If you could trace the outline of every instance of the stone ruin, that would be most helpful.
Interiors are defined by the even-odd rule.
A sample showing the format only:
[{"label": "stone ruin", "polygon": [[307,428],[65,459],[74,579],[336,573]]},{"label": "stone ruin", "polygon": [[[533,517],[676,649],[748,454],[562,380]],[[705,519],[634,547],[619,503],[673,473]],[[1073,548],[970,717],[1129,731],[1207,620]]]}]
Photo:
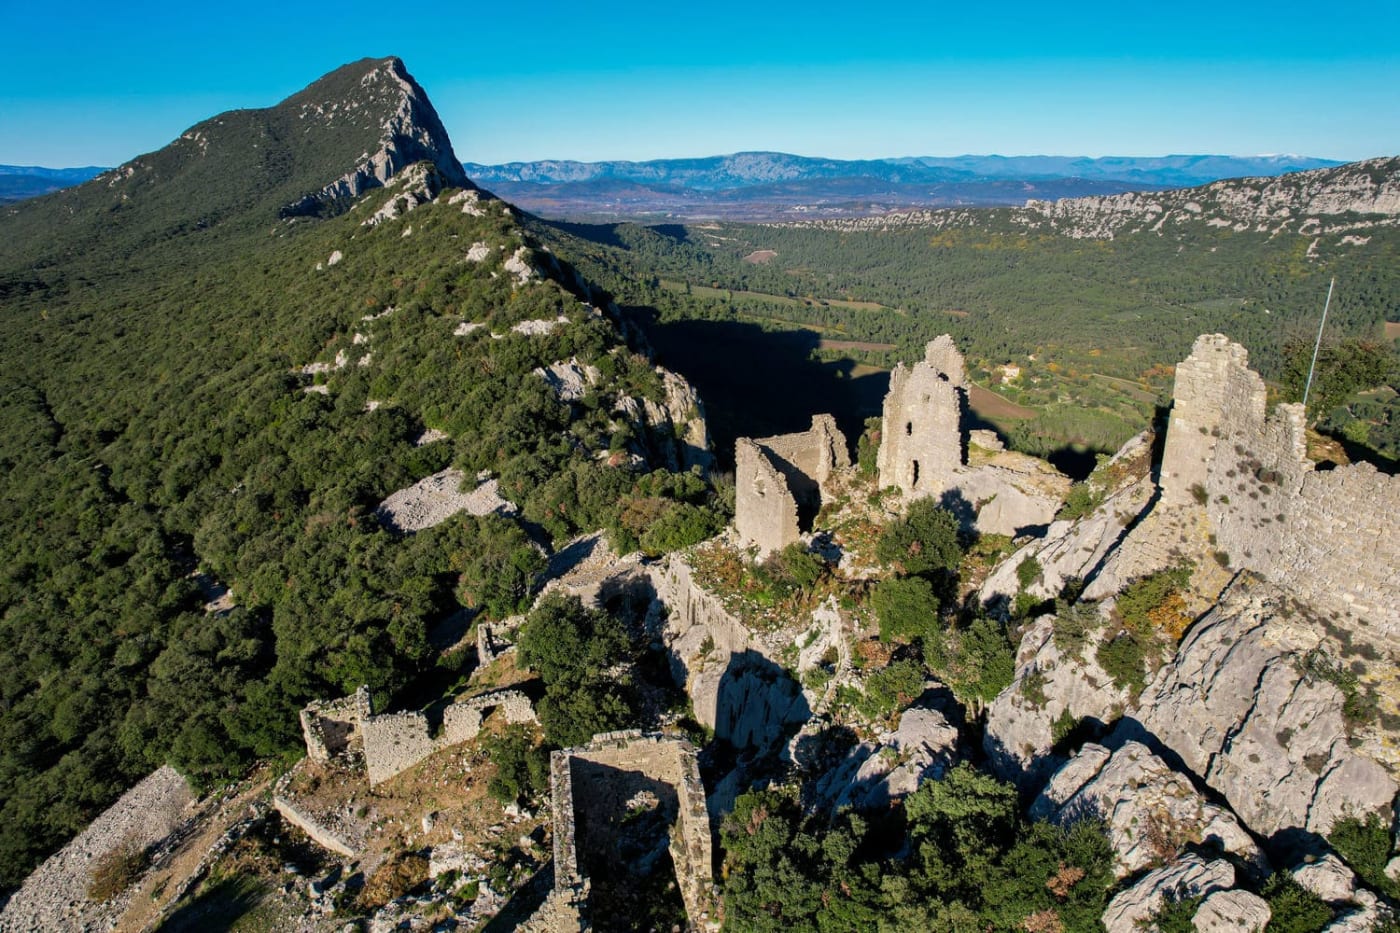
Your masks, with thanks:
[{"label": "stone ruin", "polygon": [[909,368],[900,362],[891,373],[889,388],[883,404],[881,442],[877,461],[880,488],[896,487],[907,500],[940,494],[952,485],[955,474],[965,461],[962,422],[968,391],[964,362],[951,337],[946,334],[927,344],[924,360]]},{"label": "stone ruin", "polygon": [[551,778],[555,887],[547,909],[558,914],[560,901],[571,906],[576,915],[586,914],[590,888],[625,871],[627,866],[598,861],[620,824],[632,818],[631,809],[637,799],[654,800],[669,827],[669,848],[679,888],[692,929],[718,930],[718,901],[714,883],[712,834],[695,749],[686,739],[630,730],[598,735],[587,745],[551,753]]},{"label": "stone ruin", "polygon": [[1395,533],[1396,516],[1400,514],[1400,477],[1383,474],[1366,462],[1322,470],[1307,457],[1303,406],[1283,403],[1268,414],[1263,379],[1248,367],[1248,351],[1221,334],[1199,336],[1189,357],[1177,366],[1173,404],[1160,468],[1160,500],[1146,523],[1127,538],[1121,579],[1153,572],[1209,542],[1215,560],[1233,570],[1247,569],[1284,586],[1308,604],[1343,611],[1366,623],[1359,637],[1400,653],[1400,536]]},{"label": "stone ruin", "polygon": [[331,701],[313,701],[300,712],[300,722],[308,756],[312,761],[325,762],[334,757],[362,752],[361,723],[372,715],[372,704],[368,688],[363,686],[350,696]]},{"label": "stone ruin", "polygon": [[517,648],[514,637],[524,621],[524,616],[513,616],[498,623],[483,619],[477,622],[476,631],[478,662],[478,669],[485,668],[504,656],[513,652]]},{"label": "stone ruin", "polygon": [[[905,501],[936,496],[981,532],[1018,536],[1045,528],[1053,519],[1068,492],[1071,481],[1042,460],[1005,451],[987,432],[969,430],[966,421],[968,386],[964,360],[950,336],[944,334],[927,345],[924,359],[910,367],[896,365],[883,406],[882,430],[877,462],[880,488],[897,488]],[[972,459],[971,441],[977,441],[978,459]]]},{"label": "stone ruin", "polygon": [[480,732],[483,720],[498,709],[509,723],[535,722],[536,718],[532,702],[518,690],[501,690],[483,694],[449,705],[443,710],[440,728],[435,731],[426,713],[417,711],[396,713],[370,717],[361,726],[367,775],[371,786],[387,781],[438,751],[475,738]]},{"label": "stone ruin", "polygon": [[309,759],[322,762],[346,756],[361,756],[370,786],[385,782],[438,751],[477,737],[486,717],[499,709],[509,723],[536,722],[533,704],[523,692],[507,689],[480,694],[444,707],[440,723],[434,724],[426,712],[414,711],[374,715],[368,688],[362,686],[353,696],[330,702],[313,702],[301,712],[301,722]]},{"label": "stone ruin", "polygon": [[760,559],[797,540],[802,530],[808,530],[828,491],[828,482],[835,473],[849,468],[851,463],[846,440],[831,415],[816,415],[808,431],[757,439],[741,438],[736,442],[736,527],[743,543],[757,546]]}]

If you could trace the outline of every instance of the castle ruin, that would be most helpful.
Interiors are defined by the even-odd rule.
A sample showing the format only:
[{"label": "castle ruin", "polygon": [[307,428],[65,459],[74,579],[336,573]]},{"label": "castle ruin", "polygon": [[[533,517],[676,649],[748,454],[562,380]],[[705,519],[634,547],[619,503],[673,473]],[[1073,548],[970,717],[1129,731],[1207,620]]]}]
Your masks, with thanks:
[{"label": "castle ruin", "polygon": [[309,759],[324,763],[339,757],[362,757],[370,786],[385,782],[438,751],[477,737],[487,716],[499,710],[508,723],[536,722],[533,705],[526,695],[517,690],[506,689],[483,693],[446,706],[437,729],[424,711],[411,711],[375,715],[368,689],[363,686],[351,696],[334,701],[319,701],[309,704],[300,715]]},{"label": "castle ruin", "polygon": [[741,539],[746,545],[756,545],[760,559],[798,540],[803,530],[808,530],[827,493],[829,480],[838,471],[848,469],[851,463],[846,440],[831,415],[815,415],[808,431],[756,439],[739,438],[736,444],[736,488],[735,525]]},{"label": "castle ruin", "polygon": [[694,746],[682,738],[629,730],[598,735],[587,745],[551,753],[551,779],[555,884],[552,911],[561,900],[586,913],[590,889],[604,883],[616,884],[629,867],[610,859],[611,844],[624,824],[637,821],[640,800],[651,801],[669,828],[668,846],[681,896],[692,929],[718,930],[718,900],[714,883],[712,834]]},{"label": "castle ruin", "polygon": [[896,488],[905,501],[937,495],[945,506],[969,508],[965,521],[981,532],[1018,536],[1047,526],[1061,507],[1071,482],[1043,460],[1002,450],[999,442],[983,438],[987,432],[968,430],[965,421],[969,386],[964,359],[949,335],[943,335],[927,344],[924,359],[908,368],[902,362],[894,368],[885,400],[877,464],[880,488]]},{"label": "castle ruin", "polygon": [[964,362],[950,335],[942,335],[927,345],[924,360],[910,368],[899,362],[892,372],[883,407],[882,431],[878,459],[879,487],[897,487],[907,500],[943,493],[965,461],[962,423],[968,391]]},{"label": "castle ruin", "polygon": [[300,723],[309,759],[324,763],[334,757],[362,750],[361,724],[373,713],[368,687],[362,686],[351,696],[329,701],[313,701],[300,712]]},{"label": "castle ruin", "polygon": [[1248,569],[1285,586],[1309,603],[1345,611],[1367,622],[1365,637],[1400,652],[1400,606],[1393,597],[1400,585],[1400,538],[1394,534],[1395,517],[1400,514],[1400,477],[1383,474],[1367,462],[1321,470],[1306,455],[1304,408],[1297,404],[1281,404],[1269,415],[1263,378],[1248,368],[1248,351],[1221,334],[1199,336],[1189,357],[1178,365],[1160,477],[1161,500],[1151,522],[1125,542],[1134,575],[1157,569],[1146,562],[1165,564],[1170,556],[1161,529],[1201,526],[1212,542],[1216,560],[1235,570]]}]

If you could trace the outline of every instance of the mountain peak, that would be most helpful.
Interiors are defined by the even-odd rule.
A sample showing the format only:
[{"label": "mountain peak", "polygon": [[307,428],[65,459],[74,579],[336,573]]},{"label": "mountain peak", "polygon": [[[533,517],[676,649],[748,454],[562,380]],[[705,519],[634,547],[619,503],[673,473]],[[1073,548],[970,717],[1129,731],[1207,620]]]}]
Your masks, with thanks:
[{"label": "mountain peak", "polygon": [[339,121],[353,124],[373,119],[374,114],[389,114],[382,124],[377,150],[363,154],[357,166],[323,187],[282,208],[281,216],[333,213],[370,188],[381,186],[402,169],[419,161],[429,161],[438,168],[441,178],[452,187],[471,187],[437,113],[426,95],[397,56],[380,59],[363,59],[335,70],[279,105],[301,121],[333,129]]}]

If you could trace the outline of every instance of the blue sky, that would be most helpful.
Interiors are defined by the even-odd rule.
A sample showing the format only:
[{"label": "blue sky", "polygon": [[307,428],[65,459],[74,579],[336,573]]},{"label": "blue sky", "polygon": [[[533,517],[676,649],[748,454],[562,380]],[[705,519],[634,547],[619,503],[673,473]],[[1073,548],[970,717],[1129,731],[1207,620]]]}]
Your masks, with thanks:
[{"label": "blue sky", "polygon": [[846,158],[974,153],[1116,155],[1296,153],[1341,159],[1400,154],[1400,2],[1264,3],[1045,3],[917,4],[743,2],[663,3],[554,2],[473,4],[334,3],[320,6],[247,2],[210,9],[186,3],[71,3],[55,8],[9,0],[0,11],[0,50],[10,72],[0,91],[0,163],[48,165],[115,164],[167,144],[187,127],[224,109],[269,106],[345,62],[367,56],[399,55],[431,96],[464,161],[681,157],[764,149]]}]

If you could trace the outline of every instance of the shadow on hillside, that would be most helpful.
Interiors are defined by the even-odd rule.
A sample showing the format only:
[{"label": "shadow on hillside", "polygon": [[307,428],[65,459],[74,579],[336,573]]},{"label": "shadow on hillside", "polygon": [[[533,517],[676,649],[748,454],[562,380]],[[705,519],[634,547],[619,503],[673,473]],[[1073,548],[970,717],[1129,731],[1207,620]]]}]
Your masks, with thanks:
[{"label": "shadow on hillside", "polygon": [[659,322],[644,309],[628,309],[642,326],[660,364],[678,372],[691,382],[704,400],[715,453],[722,469],[734,469],[734,441],[739,437],[760,437],[809,429],[814,414],[832,413],[852,450],[867,417],[878,415],[888,386],[888,372],[855,375],[854,361],[825,362],[814,358],[820,335],[805,329],[773,331],[745,322],[698,320]]}]

